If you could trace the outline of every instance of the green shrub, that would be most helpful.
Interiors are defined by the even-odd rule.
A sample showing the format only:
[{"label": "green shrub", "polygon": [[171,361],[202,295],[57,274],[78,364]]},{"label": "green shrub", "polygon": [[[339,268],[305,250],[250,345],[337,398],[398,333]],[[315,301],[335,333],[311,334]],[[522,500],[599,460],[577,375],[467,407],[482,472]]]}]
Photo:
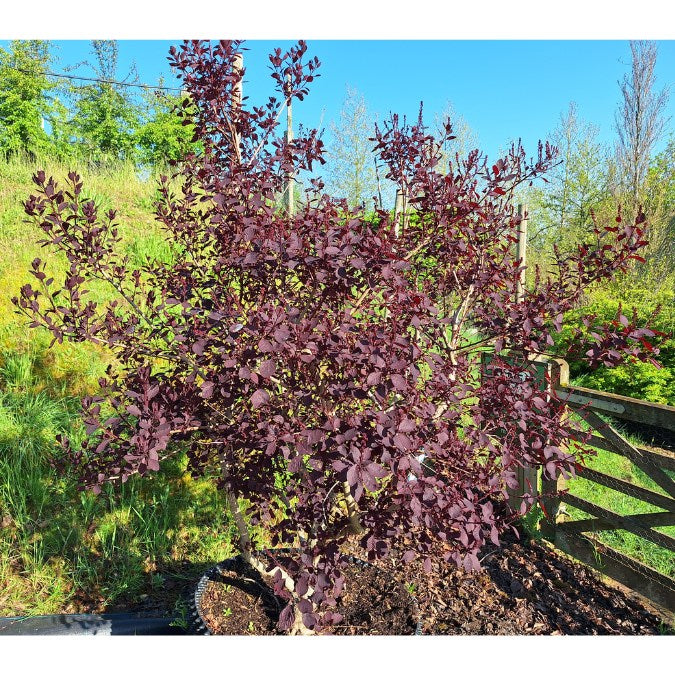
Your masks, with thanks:
[{"label": "green shrub", "polygon": [[591,371],[580,362],[570,361],[570,375],[576,384],[590,388],[669,405],[675,405],[675,290],[664,290],[654,293],[648,288],[634,287],[629,289],[602,289],[593,294],[586,305],[576,310],[567,317],[559,338],[563,339],[581,324],[582,315],[591,313],[596,314],[599,320],[608,321],[614,319],[621,304],[625,313],[635,306],[642,321],[646,322],[654,310],[660,305],[661,311],[651,326],[667,335],[660,345],[660,353],[657,359],[662,365],[660,369],[648,363],[635,362],[613,368],[600,367]]}]

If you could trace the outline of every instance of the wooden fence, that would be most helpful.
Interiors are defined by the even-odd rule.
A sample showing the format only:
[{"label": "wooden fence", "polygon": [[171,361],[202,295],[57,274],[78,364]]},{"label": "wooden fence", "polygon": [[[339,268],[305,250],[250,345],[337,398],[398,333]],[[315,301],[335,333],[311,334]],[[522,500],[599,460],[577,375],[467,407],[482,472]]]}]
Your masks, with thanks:
[{"label": "wooden fence", "polygon": [[[541,500],[547,515],[542,525],[543,535],[559,549],[639,593],[670,611],[675,613],[675,580],[628,556],[598,541],[592,533],[611,530],[625,530],[645,539],[675,554],[675,538],[653,528],[675,525],[675,479],[667,472],[675,472],[675,452],[662,449],[646,448],[630,443],[613,426],[600,416],[647,424],[658,429],[675,432],[675,407],[647,402],[617,395],[569,385],[567,381],[567,364],[558,361],[542,364],[548,371],[548,386],[555,390],[559,398],[592,427],[592,435],[587,439],[586,434],[578,433],[576,439],[596,448],[621,455],[645,473],[663,492],[658,492],[590,468],[585,468],[570,481],[585,480],[594,482],[658,508],[658,512],[624,515],[571,494],[564,489],[570,486],[563,481],[542,480],[527,467],[520,474],[522,493],[541,483]],[[564,519],[560,504],[566,504],[585,513],[589,517],[571,520]]]}]

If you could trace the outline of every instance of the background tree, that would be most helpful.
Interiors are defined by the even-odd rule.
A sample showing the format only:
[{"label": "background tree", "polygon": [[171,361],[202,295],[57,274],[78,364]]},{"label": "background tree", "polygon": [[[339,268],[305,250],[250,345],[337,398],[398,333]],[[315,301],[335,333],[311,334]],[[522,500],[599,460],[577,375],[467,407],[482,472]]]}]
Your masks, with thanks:
[{"label": "background tree", "polygon": [[138,105],[133,101],[128,87],[111,83],[113,81],[138,80],[133,66],[123,80],[118,75],[118,49],[117,42],[113,40],[92,40],[92,49],[96,62],[87,64],[95,70],[96,77],[104,81],[74,88],[75,108],[70,124],[75,141],[79,146],[83,157],[99,162],[109,159],[118,160],[136,160],[136,132],[140,124],[140,113]]},{"label": "background tree", "polygon": [[[194,130],[192,125],[183,125],[181,117],[177,115],[176,110],[185,101],[189,110],[189,99],[186,94],[174,94],[159,89],[150,91],[144,91],[143,100],[144,105],[141,115],[141,124],[136,135],[140,162],[147,166],[161,167],[170,161],[180,160],[189,150],[197,148],[192,141]],[[163,86],[164,82],[160,78],[159,87]]]},{"label": "background tree", "polygon": [[671,136],[666,148],[651,161],[645,181],[644,192],[645,207],[650,215],[651,229],[650,246],[646,254],[648,269],[652,280],[661,285],[667,284],[672,288],[675,275],[675,137]]},{"label": "background tree", "polygon": [[550,249],[553,243],[565,247],[574,246],[592,231],[591,210],[598,211],[610,199],[609,178],[611,174],[608,152],[597,140],[598,128],[579,119],[576,103],[571,102],[566,113],[561,114],[559,124],[551,136],[551,142],[558,148],[560,163],[550,174],[544,186],[533,188],[528,196],[523,198],[529,204],[532,217],[532,243],[541,251]]},{"label": "background tree", "polygon": [[447,140],[441,150],[441,171],[447,174],[450,170],[450,163],[456,161],[456,156],[462,159],[474,148],[478,147],[478,136],[462,115],[458,113],[451,102],[447,101],[442,111],[435,116],[434,125],[434,134],[440,137],[443,135],[443,125],[446,120],[451,120],[454,139]]},{"label": "background tree", "polygon": [[[329,192],[337,197],[344,197],[350,206],[358,206],[365,202],[367,209],[371,206],[372,197],[378,194],[378,189],[373,150],[373,144],[369,139],[372,135],[373,124],[364,97],[355,89],[347,86],[346,94],[339,118],[339,122],[330,124],[332,139],[327,151],[327,163],[324,170],[326,184]],[[388,197],[392,189],[388,186]]]},{"label": "background tree", "polygon": [[630,286],[637,284],[647,284],[654,289],[667,286],[674,266],[668,256],[672,253],[672,226],[670,222],[674,215],[668,208],[669,159],[663,155],[657,160],[653,155],[657,143],[663,136],[669,120],[665,115],[665,109],[668,99],[668,89],[656,90],[656,72],[657,50],[655,42],[643,41],[631,41],[630,46],[632,59],[629,71],[620,82],[621,99],[615,117],[615,123],[618,136],[616,151],[617,174],[614,187],[616,195],[623,204],[626,215],[632,217],[640,206],[644,207],[649,218],[648,236],[650,243],[644,254],[648,264],[640,267],[622,281],[617,291],[625,296]]},{"label": "background tree", "polygon": [[633,212],[644,195],[644,189],[651,157],[655,144],[662,136],[667,119],[663,116],[669,93],[664,89],[657,93],[655,89],[655,68],[657,56],[657,47],[652,41],[631,41],[630,45],[632,57],[630,72],[620,82],[621,102],[615,116],[615,122],[618,138],[616,154],[620,170],[620,179],[619,188],[627,199],[627,205]]},{"label": "background tree", "polygon": [[51,150],[51,141],[45,123],[51,119],[52,107],[50,95],[55,86],[44,73],[48,70],[53,58],[50,49],[49,42],[41,40],[13,40],[8,51],[0,47],[0,151],[7,153],[21,151],[34,154]]}]

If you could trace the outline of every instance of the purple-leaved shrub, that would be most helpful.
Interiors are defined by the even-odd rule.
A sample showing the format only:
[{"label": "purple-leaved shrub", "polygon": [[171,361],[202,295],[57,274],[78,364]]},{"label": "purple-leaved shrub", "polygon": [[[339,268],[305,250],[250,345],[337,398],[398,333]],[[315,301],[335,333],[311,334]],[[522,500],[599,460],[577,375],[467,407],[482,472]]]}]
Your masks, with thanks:
[{"label": "purple-leaved shrub", "polygon": [[[440,139],[431,137],[420,118],[411,126],[394,115],[374,132],[374,147],[390,178],[407,194],[414,213],[400,229],[390,213],[377,209],[369,216],[325,194],[320,179],[312,179],[293,218],[275,207],[288,177],[325,161],[318,131],[304,132],[289,142],[277,127],[285,101],[304,98],[320,63],[306,57],[305,42],[269,57],[278,95],[259,107],[249,107],[234,95],[244,71],[236,68],[240,41],[187,42],[170,53],[196,111],[194,136],[204,150],[175,165],[174,176],[162,178],[156,212],[171,248],[170,262],[154,261],[134,270],[120,251],[114,210],[104,214],[84,195],[80,177],[72,172],[62,187],[41,171],[33,178],[38,190],[25,204],[26,213],[44,232],[44,246],[64,253],[71,264],[63,282],[54,282],[39,258],[31,266],[37,284],[24,286],[14,304],[34,325],[47,328],[56,340],[88,341],[109,348],[115,357],[98,395],[82,401],[88,441],[76,449],[62,438],[64,460],[75,465],[86,489],[159,470],[162,460],[187,446],[191,472],[217,468],[237,525],[242,555],[273,580],[276,593],[289,601],[279,618],[282,629],[297,632],[339,622],[336,601],[343,589],[341,544],[354,536],[371,561],[398,551],[405,562],[420,556],[427,571],[446,560],[475,569],[485,541],[496,543],[518,515],[503,505],[519,465],[543,466],[549,477],[573,472],[578,458],[569,451],[571,424],[553,395],[540,392],[530,378],[526,357],[503,360],[499,376],[480,378],[480,352],[541,354],[550,351],[565,312],[573,308],[586,288],[623,270],[645,245],[643,215],[633,223],[598,224],[572,255],[556,254],[555,275],[537,277],[519,304],[514,297],[521,267],[513,251],[520,219],[510,203],[514,188],[543,174],[555,162],[555,150],[546,144],[530,162],[519,146],[492,165],[476,150],[444,174],[439,171],[440,148],[453,132],[448,122]],[[627,352],[648,360],[651,332],[623,318],[619,324],[578,333],[567,344],[593,363],[619,362]],[[296,548],[292,559],[269,570],[252,548],[248,526],[264,526],[274,545]],[[90,282],[108,282],[118,299],[102,305],[86,299]],[[533,500],[524,494],[522,512]]]}]

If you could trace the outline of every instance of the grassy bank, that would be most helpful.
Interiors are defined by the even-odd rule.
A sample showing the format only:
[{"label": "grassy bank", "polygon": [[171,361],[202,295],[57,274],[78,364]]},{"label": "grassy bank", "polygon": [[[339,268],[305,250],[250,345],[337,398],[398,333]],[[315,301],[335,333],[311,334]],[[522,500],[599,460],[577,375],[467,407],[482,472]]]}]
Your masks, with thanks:
[{"label": "grassy bank", "polygon": [[[51,335],[27,328],[9,300],[23,284],[33,279],[27,272],[30,261],[37,256],[50,259],[37,243],[41,233],[24,221],[22,202],[31,192],[31,175],[40,168],[60,179],[71,168],[41,161],[10,160],[0,164],[0,246],[10,254],[0,258],[0,524],[0,615],[27,615],[80,610],[94,602],[99,610],[162,585],[161,571],[180,561],[205,566],[231,553],[229,515],[211,479],[193,479],[185,470],[185,458],[177,458],[160,476],[129,482],[116,491],[109,489],[99,498],[78,491],[72,476],[57,474],[50,464],[59,432],[77,438],[83,435],[78,413],[80,396],[94,391],[108,361],[105,353],[83,344],[48,346]],[[118,166],[99,171],[82,171],[86,190],[102,207],[119,209],[121,234],[127,254],[138,263],[146,256],[162,256],[164,243],[152,214],[155,179],[141,180],[130,166]],[[51,270],[63,272],[63,263],[50,258]]]}]

